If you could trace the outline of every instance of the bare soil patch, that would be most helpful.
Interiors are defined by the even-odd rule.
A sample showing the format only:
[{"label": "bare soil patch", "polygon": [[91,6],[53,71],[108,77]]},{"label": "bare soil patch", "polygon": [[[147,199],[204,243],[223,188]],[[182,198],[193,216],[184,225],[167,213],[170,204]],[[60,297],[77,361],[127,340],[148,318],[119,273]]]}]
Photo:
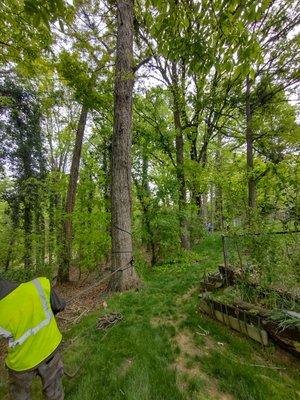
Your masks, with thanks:
[{"label": "bare soil patch", "polygon": [[234,400],[235,398],[231,395],[227,393],[223,393],[218,390],[217,380],[209,377],[208,375],[201,370],[201,365],[200,361],[196,364],[192,362],[189,366],[189,359],[192,359],[198,356],[208,355],[211,350],[222,345],[216,342],[208,335],[203,338],[205,342],[202,347],[196,346],[192,333],[186,329],[179,331],[175,337],[175,342],[181,351],[178,357],[177,357],[173,366],[179,372],[178,377],[178,384],[182,389],[186,389],[188,384],[186,377],[193,378],[200,378],[205,382],[206,386],[207,394],[211,400]]},{"label": "bare soil patch", "polygon": [[186,377],[187,376],[190,378],[203,377],[204,374],[201,371],[199,367],[195,365],[187,366],[188,357],[194,357],[200,355],[200,351],[194,344],[192,336],[190,332],[186,330],[176,333],[175,341],[178,346],[180,350],[180,354],[176,359],[174,365],[173,365],[177,372],[177,377],[178,385],[182,390],[186,389],[188,383]]},{"label": "bare soil patch", "polygon": [[221,393],[217,388],[217,382],[215,381],[216,382],[211,381],[210,383],[210,387],[208,391],[208,392],[210,396],[213,400],[235,400],[235,399],[231,394],[225,393]]},{"label": "bare soil patch", "polygon": [[179,314],[177,319],[175,321],[173,318],[161,316],[155,316],[150,319],[150,322],[151,326],[155,328],[162,325],[169,325],[173,326],[177,329],[179,324],[185,319],[185,316],[180,314]]},{"label": "bare soil patch", "polygon": [[182,296],[178,298],[176,302],[178,305],[181,304],[185,303],[190,300],[194,293],[198,291],[198,287],[194,287],[192,288]]},{"label": "bare soil patch", "polygon": [[134,360],[131,358],[127,358],[129,359],[125,359],[122,363],[120,367],[120,371],[119,373],[121,377],[125,376],[128,371],[129,371],[132,366]]},{"label": "bare soil patch", "polygon": [[194,341],[192,335],[189,331],[185,329],[186,330],[180,331],[178,332],[175,338],[176,341],[180,349],[181,353],[194,357],[198,355],[202,355],[199,349],[194,343]]},{"label": "bare soil patch", "polygon": [[56,293],[67,301],[66,309],[61,313],[56,316],[60,327],[64,331],[65,331],[75,324],[80,322],[82,318],[91,312],[102,307],[106,307],[105,297],[106,287],[107,287],[106,283],[99,283],[98,285],[94,283],[85,283],[77,282],[79,283],[70,282],[63,285],[55,287]]},{"label": "bare soil patch", "polygon": [[168,318],[161,316],[155,316],[151,318],[150,321],[151,326],[155,328],[162,325],[168,325],[177,326],[176,321],[173,320],[173,319],[166,317]]}]

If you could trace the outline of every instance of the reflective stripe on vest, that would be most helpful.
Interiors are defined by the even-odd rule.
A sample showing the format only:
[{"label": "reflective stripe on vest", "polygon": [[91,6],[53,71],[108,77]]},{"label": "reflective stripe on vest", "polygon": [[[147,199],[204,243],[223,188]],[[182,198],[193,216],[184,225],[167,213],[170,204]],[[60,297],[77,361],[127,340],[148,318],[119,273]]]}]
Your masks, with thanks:
[{"label": "reflective stripe on vest", "polygon": [[46,318],[43,320],[36,326],[27,330],[21,337],[14,341],[13,334],[0,327],[0,334],[9,340],[9,347],[13,348],[24,343],[29,337],[34,335],[38,332],[43,328],[49,324],[53,316],[52,310],[48,306],[44,291],[38,279],[31,281],[35,286],[39,294],[43,310],[44,310]]},{"label": "reflective stripe on vest", "polygon": [[12,338],[12,334],[8,331],[3,328],[0,327],[0,335],[7,339],[11,339]]}]

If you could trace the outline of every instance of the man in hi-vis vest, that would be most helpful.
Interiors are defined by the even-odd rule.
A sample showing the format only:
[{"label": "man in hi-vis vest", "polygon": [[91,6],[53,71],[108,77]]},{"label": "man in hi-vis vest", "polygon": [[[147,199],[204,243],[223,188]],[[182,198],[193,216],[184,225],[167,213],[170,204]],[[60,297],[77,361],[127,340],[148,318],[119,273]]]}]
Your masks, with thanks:
[{"label": "man in hi-vis vest", "polygon": [[0,278],[0,335],[8,340],[8,352],[6,360],[6,365],[9,373],[11,400],[29,400],[32,380],[37,375],[41,377],[45,399],[50,400],[63,400],[64,396],[62,384],[63,368],[58,348],[62,340],[62,336],[58,328],[54,315],[65,308],[65,301],[59,298],[51,288],[49,280],[43,276],[29,282],[16,284]]}]

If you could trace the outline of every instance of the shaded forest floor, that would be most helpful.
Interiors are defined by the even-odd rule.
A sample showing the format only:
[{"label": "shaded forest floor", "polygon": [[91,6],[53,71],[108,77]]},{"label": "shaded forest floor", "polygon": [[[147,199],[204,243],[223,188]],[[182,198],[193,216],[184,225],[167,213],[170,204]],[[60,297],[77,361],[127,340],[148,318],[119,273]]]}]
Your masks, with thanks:
[{"label": "shaded forest floor", "polygon": [[[143,272],[144,288],[138,292],[130,292],[114,295],[106,300],[108,306],[105,310],[102,305],[103,299],[93,292],[86,296],[86,301],[73,306],[73,313],[67,310],[61,318],[65,331],[64,364],[69,376],[78,371],[74,378],[66,377],[64,383],[67,400],[183,400],[187,399],[212,400],[280,400],[284,399],[295,400],[300,399],[299,361],[274,346],[264,348],[203,315],[198,312],[198,285],[203,272],[214,270],[221,261],[221,249],[219,237],[210,236],[199,247],[199,257],[201,261],[196,264],[184,263],[168,265],[156,268],[154,272]],[[122,313],[125,319],[105,332],[96,330],[96,323],[100,315],[115,311]],[[1,369],[0,398],[4,398],[7,392],[5,371]],[[41,399],[39,382],[35,382],[33,399]]]}]

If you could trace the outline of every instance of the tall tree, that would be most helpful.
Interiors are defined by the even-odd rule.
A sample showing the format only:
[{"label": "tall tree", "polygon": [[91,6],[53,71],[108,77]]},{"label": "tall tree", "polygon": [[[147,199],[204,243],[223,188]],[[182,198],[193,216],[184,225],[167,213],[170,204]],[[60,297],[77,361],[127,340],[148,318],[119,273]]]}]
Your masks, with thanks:
[{"label": "tall tree", "polygon": [[62,248],[62,258],[59,266],[58,275],[59,282],[65,282],[69,280],[69,273],[72,256],[72,221],[71,216],[73,212],[75,204],[77,184],[78,183],[79,169],[83,140],[86,124],[88,112],[88,106],[82,105],[78,124],[77,128],[70,172],[69,181],[65,206],[65,214],[63,223]]},{"label": "tall tree", "polygon": [[112,145],[111,176],[111,208],[112,252],[112,271],[115,272],[110,279],[109,286],[111,290],[126,290],[137,286],[139,282],[133,263],[133,258],[131,216],[132,199],[131,198],[131,146],[132,138],[131,134],[132,124],[132,96],[134,81],[133,56],[133,36],[134,0],[117,0],[117,44],[115,74],[114,122]]},{"label": "tall tree", "polygon": [[107,65],[110,60],[110,54],[107,43],[103,42],[102,37],[103,33],[98,23],[101,16],[96,14],[100,11],[98,2],[87,0],[76,4],[75,23],[69,28],[67,37],[71,39],[72,47],[72,51],[65,49],[61,52],[60,57],[59,71],[62,78],[73,89],[75,99],[81,105],[81,110],[78,125],[76,131],[76,135],[69,178],[69,182],[64,209],[65,213],[62,232],[62,252],[58,277],[61,282],[68,280],[69,272],[72,260],[72,214],[74,210],[78,178],[82,145],[88,112],[94,110],[101,109],[105,102],[104,97],[102,92],[110,89],[110,85],[103,79],[103,75],[108,73],[108,69]]},{"label": "tall tree", "polygon": [[0,86],[0,93],[2,101],[0,108],[1,113],[0,126],[1,141],[2,145],[1,151],[3,159],[9,168],[16,185],[19,200],[22,204],[23,214],[24,242],[24,266],[28,269],[33,265],[32,253],[33,211],[40,208],[39,183],[45,176],[45,163],[42,134],[40,122],[41,116],[39,104],[34,93],[21,87],[10,81],[8,81]]}]

